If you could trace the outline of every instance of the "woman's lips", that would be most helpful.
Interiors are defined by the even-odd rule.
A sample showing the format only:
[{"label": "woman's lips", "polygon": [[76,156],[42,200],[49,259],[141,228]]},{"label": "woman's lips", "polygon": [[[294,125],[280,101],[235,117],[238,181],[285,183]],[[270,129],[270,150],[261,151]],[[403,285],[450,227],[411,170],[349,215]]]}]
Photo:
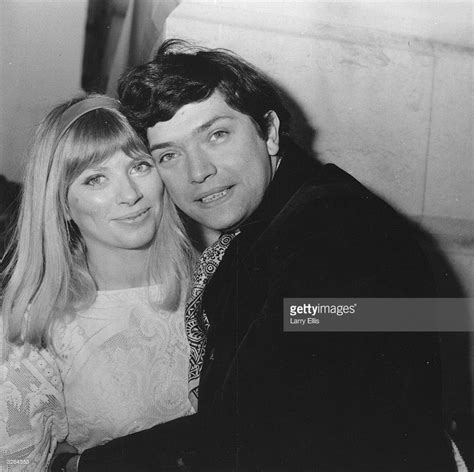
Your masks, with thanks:
[{"label": "woman's lips", "polygon": [[115,218],[116,221],[125,222],[134,222],[143,219],[149,211],[151,207],[145,209],[119,218]]}]

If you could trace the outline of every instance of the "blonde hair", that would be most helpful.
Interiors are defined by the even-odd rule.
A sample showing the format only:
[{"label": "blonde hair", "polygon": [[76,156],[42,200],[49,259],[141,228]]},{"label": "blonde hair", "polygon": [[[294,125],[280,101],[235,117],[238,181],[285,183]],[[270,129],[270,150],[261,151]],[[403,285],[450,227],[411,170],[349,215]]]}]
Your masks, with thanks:
[{"label": "blonde hair", "polygon": [[[101,96],[93,95],[61,104],[51,111],[38,127],[30,149],[25,175],[18,222],[10,247],[11,259],[3,275],[6,284],[2,307],[6,340],[13,344],[52,348],[51,336],[55,322],[67,315],[74,316],[76,309],[88,307],[95,299],[97,288],[88,270],[86,247],[75,224],[67,221],[67,191],[73,180],[89,166],[99,164],[120,150],[133,159],[139,159],[148,154],[146,147],[119,110],[114,108],[98,108],[88,112],[71,123],[64,130],[64,114],[72,105],[88,98]],[[183,294],[182,281],[187,280],[192,262],[193,252],[176,209],[165,190],[163,204],[163,213],[157,233],[151,246],[147,265],[148,279],[162,284],[164,297],[160,302],[162,307],[173,310],[178,307]]]}]

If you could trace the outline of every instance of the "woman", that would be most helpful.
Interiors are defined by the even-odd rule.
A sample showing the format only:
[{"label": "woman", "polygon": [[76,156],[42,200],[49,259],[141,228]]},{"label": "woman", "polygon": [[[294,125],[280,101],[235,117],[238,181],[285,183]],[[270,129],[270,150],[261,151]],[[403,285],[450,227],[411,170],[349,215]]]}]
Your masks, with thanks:
[{"label": "woman", "polygon": [[[93,95],[56,107],[41,124],[34,139],[27,167],[13,257],[4,275],[7,282],[2,307],[4,338],[0,393],[0,455],[16,470],[46,470],[58,442],[66,441],[79,452],[107,441],[194,412],[189,402],[187,385],[188,351],[183,318],[183,281],[187,278],[192,253],[176,211],[168,198],[147,150],[119,110],[118,102],[108,97]],[[68,466],[76,464],[80,456],[75,456]]]}]

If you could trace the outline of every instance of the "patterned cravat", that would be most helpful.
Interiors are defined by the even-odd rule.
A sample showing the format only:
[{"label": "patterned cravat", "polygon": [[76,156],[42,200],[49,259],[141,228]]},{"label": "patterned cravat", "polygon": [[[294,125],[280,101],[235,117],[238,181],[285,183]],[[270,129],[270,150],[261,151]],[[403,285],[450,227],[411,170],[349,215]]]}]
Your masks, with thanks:
[{"label": "patterned cravat", "polygon": [[224,234],[214,243],[204,250],[198,262],[192,278],[192,291],[186,306],[185,315],[186,333],[190,347],[189,384],[189,398],[193,406],[197,412],[198,391],[199,381],[205,352],[207,331],[209,327],[209,322],[202,306],[203,293],[206,285],[209,281],[219,265],[230,243],[239,232]]}]

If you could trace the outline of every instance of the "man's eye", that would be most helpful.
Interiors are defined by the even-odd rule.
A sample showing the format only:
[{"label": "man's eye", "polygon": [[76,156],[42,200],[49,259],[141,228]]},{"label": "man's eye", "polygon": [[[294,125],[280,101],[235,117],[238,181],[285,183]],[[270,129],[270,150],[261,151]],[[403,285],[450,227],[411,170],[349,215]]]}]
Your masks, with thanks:
[{"label": "man's eye", "polygon": [[105,180],[105,176],[103,175],[94,175],[89,177],[88,177],[85,182],[86,185],[94,186],[101,185]]},{"label": "man's eye", "polygon": [[217,141],[221,140],[226,137],[229,133],[226,131],[222,130],[218,130],[218,131],[213,132],[210,138],[211,141]]},{"label": "man's eye", "polygon": [[170,161],[176,157],[176,153],[172,152],[168,152],[160,156],[159,161],[161,163],[165,163]]}]

